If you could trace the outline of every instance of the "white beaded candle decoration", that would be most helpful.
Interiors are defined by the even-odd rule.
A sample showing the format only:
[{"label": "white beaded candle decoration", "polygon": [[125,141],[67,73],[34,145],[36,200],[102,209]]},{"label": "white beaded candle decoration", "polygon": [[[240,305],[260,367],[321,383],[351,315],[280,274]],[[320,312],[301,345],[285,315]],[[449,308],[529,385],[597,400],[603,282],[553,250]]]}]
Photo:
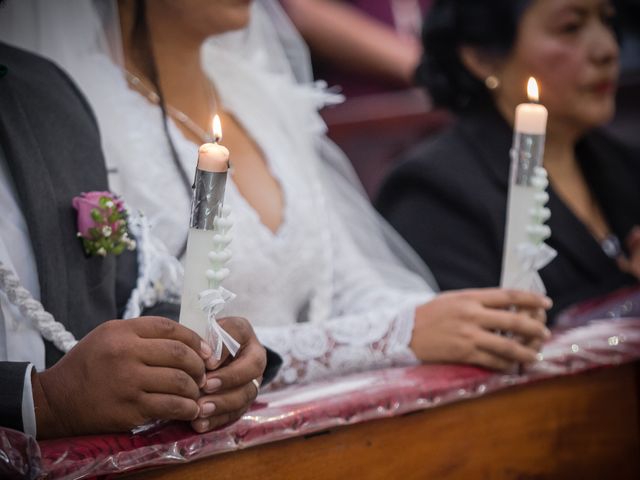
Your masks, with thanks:
[{"label": "white beaded candle decoration", "polygon": [[535,191],[533,198],[533,205],[529,212],[529,223],[526,228],[528,237],[531,243],[538,246],[551,236],[551,231],[549,226],[544,224],[550,218],[551,214],[550,210],[545,206],[549,200],[549,196],[545,189],[549,186],[547,170],[543,167],[535,167],[533,176],[531,183]]},{"label": "white beaded candle decoration", "polygon": [[208,280],[210,289],[215,289],[220,287],[223,281],[229,274],[229,269],[225,266],[231,258],[231,251],[229,247],[232,239],[231,229],[233,225],[233,221],[231,215],[231,209],[226,205],[221,208],[220,214],[215,217],[214,222],[214,232],[211,249],[208,254],[208,258],[210,266],[206,271],[206,276]]}]

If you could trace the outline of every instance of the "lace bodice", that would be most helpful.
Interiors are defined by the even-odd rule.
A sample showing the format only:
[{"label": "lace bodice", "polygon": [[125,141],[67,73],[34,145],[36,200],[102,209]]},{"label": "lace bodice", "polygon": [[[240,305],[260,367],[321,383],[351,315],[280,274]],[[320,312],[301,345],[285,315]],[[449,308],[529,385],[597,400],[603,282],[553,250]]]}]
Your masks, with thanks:
[{"label": "lace bodice", "polygon": [[[339,224],[327,202],[311,158],[301,158],[301,152],[312,152],[313,141],[320,133],[316,124],[293,132],[277,120],[277,89],[284,87],[277,80],[255,84],[256,80],[238,81],[243,72],[232,75],[235,65],[220,64],[220,76],[213,79],[224,106],[247,130],[264,152],[270,170],[282,188],[285,208],[282,224],[275,234],[261,223],[257,214],[241,195],[230,177],[224,202],[232,208],[234,219],[231,272],[224,286],[238,295],[226,308],[223,314],[244,316],[250,320],[262,342],[282,355],[284,364],[274,384],[281,385],[370,368],[411,363],[416,361],[408,347],[413,325],[415,307],[431,298],[431,291],[407,293],[389,288],[384,280],[359,254],[357,247]],[[122,195],[132,207],[140,209],[147,214],[157,235],[165,241],[171,252],[178,252],[187,235],[190,199],[175,170],[163,132],[160,110],[126,85],[122,72],[105,57],[96,57],[88,68],[102,80],[86,91],[103,130],[103,142],[112,190]],[[169,129],[184,169],[191,178],[197,155],[197,146],[188,141],[171,121]],[[310,93],[301,108],[309,108],[309,100],[317,93]],[[276,119],[269,117],[276,110]],[[268,84],[266,91],[258,88]]]}]

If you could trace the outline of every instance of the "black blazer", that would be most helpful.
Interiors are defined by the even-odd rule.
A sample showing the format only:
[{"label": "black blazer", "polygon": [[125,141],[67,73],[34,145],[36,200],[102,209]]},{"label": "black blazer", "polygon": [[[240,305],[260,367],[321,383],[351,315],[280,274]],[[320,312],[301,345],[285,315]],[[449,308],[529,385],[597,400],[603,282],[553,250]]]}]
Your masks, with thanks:
[{"label": "black blazer", "polygon": [[[87,257],[77,236],[76,212],[72,207],[72,198],[83,192],[108,190],[107,176],[97,126],[89,106],[69,78],[53,64],[36,56],[0,43],[0,144],[17,188],[22,209],[27,221],[36,260],[43,306],[78,339],[105,321],[121,317],[137,277],[137,259],[135,253],[127,252],[119,256]],[[0,425],[22,430],[21,401],[26,363],[0,362]],[[179,306],[171,304],[159,304],[144,311],[144,315],[156,315],[178,319]],[[268,350],[268,367],[264,375],[265,381],[273,378],[282,359]],[[63,354],[49,342],[45,342],[47,368],[55,363]]]},{"label": "black blazer", "polygon": [[[512,130],[498,113],[494,110],[467,115],[446,132],[418,146],[391,174],[384,183],[377,200],[378,209],[418,252],[431,269],[443,290],[477,287],[497,286],[500,279],[510,160],[509,154],[512,138]],[[548,190],[552,215],[548,223],[553,234],[547,243],[558,251],[558,257],[541,271],[541,276],[554,303],[549,319],[565,306],[638,282],[634,278],[620,271],[614,261],[607,257],[595,239],[558,196],[550,185]],[[611,228],[623,243],[633,225],[640,224],[640,155],[634,155],[600,133],[593,133],[578,144],[576,152],[587,181],[602,208]]]}]

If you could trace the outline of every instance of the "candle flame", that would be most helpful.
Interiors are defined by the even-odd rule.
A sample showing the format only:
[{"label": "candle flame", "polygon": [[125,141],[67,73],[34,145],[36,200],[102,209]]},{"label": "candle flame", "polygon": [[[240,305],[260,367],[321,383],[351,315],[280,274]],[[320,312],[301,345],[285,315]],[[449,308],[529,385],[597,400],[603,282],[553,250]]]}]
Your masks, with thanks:
[{"label": "candle flame", "polygon": [[222,139],[222,130],[220,118],[218,114],[216,114],[213,118],[212,125],[214,142],[217,143],[221,141]]},{"label": "candle flame", "polygon": [[539,90],[538,85],[534,77],[530,77],[528,81],[527,88],[527,92],[529,100],[529,101],[534,102],[539,102]]}]

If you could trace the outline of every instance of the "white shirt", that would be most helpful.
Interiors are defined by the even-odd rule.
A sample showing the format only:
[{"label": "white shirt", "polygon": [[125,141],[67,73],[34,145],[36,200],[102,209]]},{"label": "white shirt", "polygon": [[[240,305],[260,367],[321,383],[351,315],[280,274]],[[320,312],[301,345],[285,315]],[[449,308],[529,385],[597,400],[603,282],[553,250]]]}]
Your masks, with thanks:
[{"label": "white shirt", "polygon": [[[28,230],[27,224],[20,207],[13,182],[4,157],[4,152],[0,149],[0,220],[0,261],[14,270],[24,287],[30,291],[34,298],[39,299],[40,293],[37,269]],[[17,308],[10,304],[4,292],[0,292],[0,361],[28,362],[32,364],[25,372],[22,406],[23,426],[26,433],[36,436],[35,413],[30,379],[32,366],[41,372],[45,367],[45,348],[43,339],[33,324],[23,316]]]}]

